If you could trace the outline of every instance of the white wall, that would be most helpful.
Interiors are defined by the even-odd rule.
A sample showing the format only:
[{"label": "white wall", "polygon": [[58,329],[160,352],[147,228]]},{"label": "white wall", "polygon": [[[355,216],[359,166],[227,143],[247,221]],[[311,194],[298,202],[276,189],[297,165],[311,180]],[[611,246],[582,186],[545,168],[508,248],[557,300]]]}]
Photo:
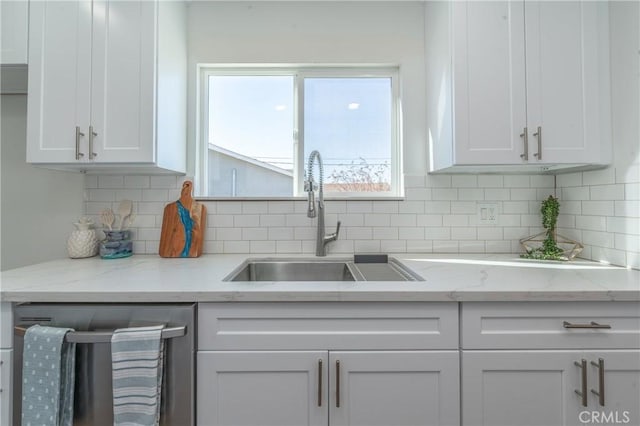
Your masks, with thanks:
[{"label": "white wall", "polygon": [[[339,241],[328,245],[330,253],[374,252],[521,253],[519,239],[541,232],[540,202],[554,193],[562,198],[560,223],[564,234],[586,244],[584,257],[640,268],[638,241],[640,233],[638,175],[640,72],[638,52],[640,45],[640,10],[637,2],[611,4],[614,151],[615,165],[603,170],[557,176],[558,189],[554,189],[554,175],[426,175],[427,157],[425,130],[425,69],[423,6],[416,2],[352,2],[295,2],[192,2],[189,7],[190,144],[195,144],[195,64],[199,62],[244,63],[382,62],[399,64],[403,83],[404,149],[406,196],[405,201],[327,201],[327,229],[331,230],[338,219],[343,225]],[[314,253],[315,221],[305,216],[306,201],[207,201],[208,214],[205,253]],[[157,253],[164,205],[178,198],[181,178],[166,176],[87,176],[85,183],[88,196],[86,211],[93,216],[106,207],[116,208],[122,198],[134,199],[136,214],[134,251],[138,253]],[[493,226],[479,225],[476,214],[480,201],[498,204],[499,223]]]},{"label": "white wall", "polygon": [[561,189],[561,216],[558,223],[563,227],[559,231],[585,244],[584,258],[640,268],[640,2],[610,2],[612,118],[614,153],[614,165],[603,170],[558,176],[558,185]]},{"label": "white wall", "polygon": [[83,214],[83,176],[77,173],[68,173],[40,169],[26,164],[26,95],[2,95],[0,100],[1,154],[0,178],[1,184],[0,214],[1,220],[0,245],[0,269],[5,270],[67,256],[66,249],[66,240],[73,228],[72,224]]},{"label": "white wall", "polygon": [[[195,77],[196,63],[343,63],[372,63],[395,64],[400,66],[401,94],[403,109],[404,171],[408,174],[425,174],[427,164],[425,127],[424,34],[424,5],[418,2],[193,2],[189,5],[188,22],[189,57],[188,62],[190,76]],[[195,82],[191,79],[189,88],[190,146],[194,152],[195,136]]]}]

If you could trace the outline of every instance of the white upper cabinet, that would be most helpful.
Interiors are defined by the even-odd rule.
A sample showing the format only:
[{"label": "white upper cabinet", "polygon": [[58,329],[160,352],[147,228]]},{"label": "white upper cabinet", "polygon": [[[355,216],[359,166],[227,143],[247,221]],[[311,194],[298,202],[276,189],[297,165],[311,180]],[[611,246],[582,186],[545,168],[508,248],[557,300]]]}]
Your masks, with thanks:
[{"label": "white upper cabinet", "polygon": [[431,158],[430,171],[542,171],[604,165],[611,160],[611,140],[608,48],[608,6],[602,2],[548,2],[528,1],[432,3],[426,5],[426,28],[428,107],[427,117]]},{"label": "white upper cabinet", "polygon": [[28,12],[29,4],[28,0],[16,0],[12,1],[0,1],[0,64],[27,64],[28,38]]},{"label": "white upper cabinet", "polygon": [[30,12],[30,53],[27,138],[27,161],[56,168],[85,170],[91,172],[142,170],[149,172],[184,172],[186,164],[186,49],[185,5],[180,2],[118,1],[95,1],[72,2],[33,2]]}]

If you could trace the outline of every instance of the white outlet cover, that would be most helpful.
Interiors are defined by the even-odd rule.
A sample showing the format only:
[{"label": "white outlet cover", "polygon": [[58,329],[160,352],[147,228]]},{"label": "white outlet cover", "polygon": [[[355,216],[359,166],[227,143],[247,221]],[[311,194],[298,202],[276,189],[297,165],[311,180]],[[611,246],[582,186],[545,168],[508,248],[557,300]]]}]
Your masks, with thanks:
[{"label": "white outlet cover", "polygon": [[477,214],[478,224],[483,225],[497,225],[499,216],[498,205],[497,203],[477,203]]}]

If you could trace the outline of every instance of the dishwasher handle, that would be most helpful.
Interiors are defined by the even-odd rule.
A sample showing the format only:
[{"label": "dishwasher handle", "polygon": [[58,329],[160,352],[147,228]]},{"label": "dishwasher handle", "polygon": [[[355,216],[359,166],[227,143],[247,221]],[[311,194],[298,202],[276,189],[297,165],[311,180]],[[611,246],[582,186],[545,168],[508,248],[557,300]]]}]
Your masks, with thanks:
[{"label": "dishwasher handle", "polygon": [[[75,331],[69,332],[65,335],[65,342],[74,343],[90,344],[97,343],[110,343],[113,333],[112,331]],[[161,335],[162,339],[168,339],[178,337],[186,336],[186,326],[181,326],[177,327],[164,328]],[[16,326],[14,329],[14,334],[18,336],[24,336],[28,327]]]}]

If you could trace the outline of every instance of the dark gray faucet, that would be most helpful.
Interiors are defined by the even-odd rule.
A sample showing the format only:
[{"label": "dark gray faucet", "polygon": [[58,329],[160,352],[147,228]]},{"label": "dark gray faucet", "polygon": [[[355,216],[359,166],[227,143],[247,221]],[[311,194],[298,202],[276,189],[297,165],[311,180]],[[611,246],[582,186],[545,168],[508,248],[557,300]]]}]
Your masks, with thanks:
[{"label": "dark gray faucet", "polygon": [[[326,256],[326,245],[330,242],[338,238],[340,227],[340,221],[337,222],[336,232],[329,234],[325,234],[324,200],[323,197],[323,163],[319,152],[315,150],[311,152],[308,160],[307,175],[307,179],[304,184],[304,189],[308,194],[308,205],[307,216],[311,218],[318,216],[317,227],[316,252],[316,256]],[[313,179],[313,163],[317,159],[319,171],[319,183],[317,186]],[[318,190],[317,210],[315,204],[315,190]]]}]

